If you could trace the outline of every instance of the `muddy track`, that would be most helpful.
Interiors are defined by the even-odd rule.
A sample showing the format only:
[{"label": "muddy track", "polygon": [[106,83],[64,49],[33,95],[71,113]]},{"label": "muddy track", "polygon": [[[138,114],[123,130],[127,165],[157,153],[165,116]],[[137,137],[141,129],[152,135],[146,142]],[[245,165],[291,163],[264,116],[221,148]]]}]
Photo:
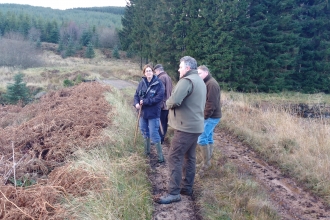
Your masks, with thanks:
[{"label": "muddy track", "polygon": [[323,200],[304,190],[296,184],[294,180],[284,176],[280,171],[280,170],[268,164],[263,160],[248,146],[239,141],[239,140],[224,129],[217,128],[214,136],[215,144],[224,156],[239,166],[246,171],[250,172],[257,182],[267,190],[273,202],[278,208],[279,213],[282,217],[282,219],[297,219],[301,220],[318,219],[330,219],[330,210],[326,206]]},{"label": "muddy track", "polygon": [[[274,205],[278,208],[278,212],[282,220],[287,220],[300,219],[298,220],[330,219],[330,208],[326,206],[324,201],[308,192],[301,187],[292,179],[283,175],[280,170],[270,165],[262,159],[248,146],[244,144],[236,137],[226,130],[217,127],[214,134],[215,143],[214,146],[220,151],[223,156],[234,163],[247,173],[249,173],[268,193]],[[182,200],[180,202],[167,205],[161,204],[154,202],[154,210],[152,220],[197,220],[202,219],[197,205],[192,197],[181,195]],[[151,156],[146,159],[150,166],[148,174],[152,187],[152,194],[155,198],[167,192],[167,184],[169,179],[167,163],[157,164],[157,155],[154,145],[151,148]],[[133,83],[124,82],[120,80],[109,80],[102,83],[113,85],[120,89],[132,86],[135,87]],[[167,141],[163,146],[163,153],[166,161],[170,145]]]},{"label": "muddy track", "polygon": [[[152,218],[154,220],[181,220],[186,219],[193,220],[197,220],[201,219],[195,206],[193,199],[189,196],[181,195],[181,201],[176,203],[168,204],[159,204],[154,201],[154,210]],[[167,185],[169,178],[167,161],[170,144],[166,142],[162,147],[165,159],[165,163],[161,164],[157,163],[157,154],[154,146],[151,147],[151,156],[147,159],[150,164],[150,170],[148,174],[150,180],[152,184],[152,193],[155,198],[167,193]]]},{"label": "muddy track", "polygon": [[[282,220],[288,220],[297,219],[301,220],[324,219],[330,219],[330,211],[321,199],[304,190],[295,183],[294,180],[284,176],[278,169],[268,164],[263,160],[248,146],[239,141],[236,137],[225,130],[217,128],[214,135],[216,148],[221,151],[221,154],[241,168],[245,172],[249,173],[269,194],[272,202],[277,208]],[[162,205],[154,202],[153,220],[180,220],[184,219],[195,220],[202,219],[198,209],[192,197],[186,196],[181,196],[183,201],[167,205]],[[152,194],[156,197],[166,193],[168,178],[168,170],[167,163],[157,164],[157,154],[155,148],[152,146],[151,155],[147,160],[150,164],[150,170],[148,175],[152,185]],[[166,143],[163,147],[163,152],[166,159],[167,157],[170,143]]]}]

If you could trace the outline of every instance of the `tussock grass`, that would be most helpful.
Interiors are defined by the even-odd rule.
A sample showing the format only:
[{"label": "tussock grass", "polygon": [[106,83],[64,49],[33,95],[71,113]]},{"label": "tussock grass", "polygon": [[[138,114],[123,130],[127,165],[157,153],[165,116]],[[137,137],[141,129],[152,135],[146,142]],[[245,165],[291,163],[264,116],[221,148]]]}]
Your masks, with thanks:
[{"label": "tussock grass", "polygon": [[[112,126],[104,132],[104,145],[90,151],[77,151],[72,166],[83,167],[88,171],[104,177],[104,187],[102,190],[89,192],[88,196],[81,198],[72,198],[70,202],[65,205],[77,219],[150,219],[153,208],[151,197],[151,187],[147,177],[147,173],[148,165],[142,155],[141,149],[133,149],[134,130],[136,119],[126,101],[122,99],[123,93],[118,90],[114,89],[105,96],[113,107],[113,109],[109,115],[113,122]],[[126,90],[125,92],[133,97],[132,90]],[[140,136],[137,146],[140,146],[142,141]]]},{"label": "tussock grass", "polygon": [[[256,103],[262,101],[270,102],[274,104],[282,104],[287,102],[295,104],[300,103],[311,104],[330,103],[330,96],[323,93],[310,94],[306,94],[295,92],[283,92],[281,93],[252,93],[246,94],[244,95],[244,99],[249,103]],[[229,92],[227,93],[226,93],[230,98],[234,100],[238,100],[241,98],[243,98],[241,93]]]},{"label": "tussock grass", "polygon": [[197,194],[197,203],[201,210],[201,214],[204,219],[233,219],[238,220],[253,219],[274,220],[279,219],[276,208],[272,203],[268,195],[256,181],[255,182],[249,172],[249,171],[230,162],[222,155],[218,148],[214,149],[213,162],[213,166],[205,173],[207,174],[200,179],[197,175],[196,183],[198,191]]},{"label": "tussock grass", "polygon": [[[322,196],[330,205],[330,178],[329,174],[330,166],[330,125],[326,118],[312,119],[298,118],[282,108],[273,107],[266,110],[254,108],[252,102],[264,101],[264,98],[257,99],[256,95],[233,93],[225,93],[222,95],[223,109],[223,117],[221,123],[226,127],[235,132],[240,138],[258,151],[264,158],[280,167],[283,172],[293,177],[317,194]],[[329,96],[317,94],[315,96],[309,95],[309,100],[328,100]],[[284,96],[283,100],[287,101],[291,99]]]},{"label": "tussock grass", "polygon": [[138,64],[128,59],[106,59],[105,57],[99,49],[95,49],[96,56],[92,59],[73,57],[69,57],[65,59],[51,51],[43,51],[43,59],[47,61],[47,63],[44,67],[30,68],[24,69],[4,67],[0,67],[0,90],[5,91],[7,83],[12,81],[14,75],[20,72],[25,75],[24,80],[28,86],[40,87],[47,91],[51,89],[59,89],[63,88],[63,81],[67,78],[71,80],[73,76],[82,75],[84,79],[94,80],[115,79],[119,79],[133,81],[139,80],[142,75],[142,72],[139,68]]}]

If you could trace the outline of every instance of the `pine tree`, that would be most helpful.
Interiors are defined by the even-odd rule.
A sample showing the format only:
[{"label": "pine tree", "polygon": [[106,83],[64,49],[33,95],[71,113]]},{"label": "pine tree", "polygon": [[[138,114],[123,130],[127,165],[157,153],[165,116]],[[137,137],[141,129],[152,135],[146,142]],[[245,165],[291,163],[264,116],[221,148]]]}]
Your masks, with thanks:
[{"label": "pine tree", "polygon": [[57,22],[55,21],[54,20],[51,24],[51,27],[49,35],[49,42],[53,43],[57,43],[59,42],[59,38],[60,34]]},{"label": "pine tree", "polygon": [[89,42],[86,49],[85,56],[87,58],[94,58],[95,56],[94,48],[92,43],[90,42]]},{"label": "pine tree", "polygon": [[73,56],[75,53],[75,47],[74,42],[72,38],[73,37],[69,37],[68,43],[65,53],[65,57]]},{"label": "pine tree", "polygon": [[120,59],[120,56],[118,46],[115,46],[112,52],[112,56],[118,59]]},{"label": "pine tree", "polygon": [[92,37],[93,35],[92,30],[88,29],[84,30],[80,39],[80,43],[84,46],[87,46],[90,42],[91,44]]},{"label": "pine tree", "polygon": [[7,102],[11,104],[16,104],[20,101],[22,101],[24,105],[25,104],[29,101],[29,94],[27,86],[26,88],[26,83],[23,82],[23,79],[24,75],[20,73],[14,76],[14,83],[9,83],[7,86],[7,91],[4,97]]}]

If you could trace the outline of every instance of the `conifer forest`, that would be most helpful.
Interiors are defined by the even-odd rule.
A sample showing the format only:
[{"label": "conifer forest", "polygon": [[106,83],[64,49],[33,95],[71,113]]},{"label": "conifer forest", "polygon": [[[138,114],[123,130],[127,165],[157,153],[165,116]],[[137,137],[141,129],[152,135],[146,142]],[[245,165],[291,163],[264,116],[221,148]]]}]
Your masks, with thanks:
[{"label": "conifer forest", "polygon": [[122,22],[123,28],[120,32],[121,45],[124,50],[133,50],[146,61],[157,63],[164,63],[167,69],[173,68],[173,73],[177,73],[178,61],[182,56],[188,55],[193,57],[198,61],[198,65],[207,65],[213,75],[224,89],[246,92],[270,92],[293,91],[307,93],[330,92],[330,67],[329,63],[330,47],[330,7],[328,1],[306,0],[187,0],[180,1],[174,0],[159,1],[146,0],[131,0],[126,9]]},{"label": "conifer forest", "polygon": [[[178,79],[177,71],[179,59],[183,56],[190,55],[198,61],[198,65],[207,65],[223,89],[244,92],[277,92],[290,91],[306,93],[330,93],[330,7],[328,1],[306,0],[198,0],[162,0],[158,1],[148,0],[130,0],[126,7],[84,8],[65,10],[55,10],[48,8],[35,7],[24,5],[0,4],[0,37],[15,31],[20,32],[23,36],[37,42],[46,42],[57,43],[64,57],[74,55],[74,49],[85,46],[116,48],[127,52],[127,57],[134,55],[139,57],[141,64],[148,63],[162,63],[172,77]],[[111,37],[117,41],[108,42]],[[119,34],[118,39],[111,36]]]}]

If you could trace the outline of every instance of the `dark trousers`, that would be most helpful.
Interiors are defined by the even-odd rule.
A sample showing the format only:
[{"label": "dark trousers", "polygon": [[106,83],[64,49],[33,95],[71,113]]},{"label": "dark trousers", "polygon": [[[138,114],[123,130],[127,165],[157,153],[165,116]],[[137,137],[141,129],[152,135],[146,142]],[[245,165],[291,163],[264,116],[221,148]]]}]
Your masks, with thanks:
[{"label": "dark trousers", "polygon": [[[202,133],[189,133],[175,130],[170,149],[168,160],[169,171],[170,179],[168,187],[168,193],[174,195],[179,194],[181,188],[185,188],[186,190],[191,191],[194,183],[195,174],[196,156],[196,148],[198,136]],[[184,175],[184,178],[182,182],[182,187],[181,186],[182,175]]]},{"label": "dark trousers", "polygon": [[169,111],[167,110],[161,110],[160,121],[161,123],[160,127],[161,125],[163,129],[163,134],[160,128],[159,130],[159,134],[161,138],[161,143],[163,143],[165,138],[166,132],[167,134],[168,122],[168,115]]}]

